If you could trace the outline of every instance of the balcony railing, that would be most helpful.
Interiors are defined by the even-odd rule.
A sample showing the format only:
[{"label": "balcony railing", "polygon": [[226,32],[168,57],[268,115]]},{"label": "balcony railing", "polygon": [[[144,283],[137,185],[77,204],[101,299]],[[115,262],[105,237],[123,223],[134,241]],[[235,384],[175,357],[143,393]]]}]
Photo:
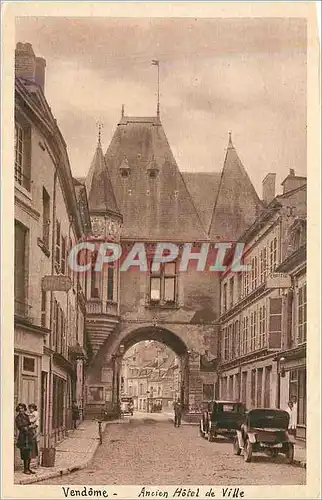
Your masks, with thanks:
[{"label": "balcony railing", "polygon": [[94,299],[86,302],[86,310],[87,314],[108,314],[117,315],[117,304],[114,302],[104,302],[100,300]]}]

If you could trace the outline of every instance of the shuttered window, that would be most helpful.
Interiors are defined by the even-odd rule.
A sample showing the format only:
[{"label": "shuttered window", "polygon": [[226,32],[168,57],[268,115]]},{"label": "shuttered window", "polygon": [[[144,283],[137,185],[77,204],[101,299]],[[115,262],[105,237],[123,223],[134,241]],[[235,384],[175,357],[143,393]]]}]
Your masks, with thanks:
[{"label": "shuttered window", "polygon": [[306,334],[307,312],[307,304],[306,300],[307,290],[306,284],[303,285],[303,286],[299,288],[298,293],[298,343],[301,343],[306,342]]},{"label": "shuttered window", "polygon": [[28,229],[18,221],[15,221],[15,257],[14,280],[15,306],[15,314],[23,317],[27,317],[29,312],[28,310],[27,297],[28,280],[27,257],[27,253]]},{"label": "shuttered window", "polygon": [[31,153],[31,128],[28,126],[24,127],[17,123],[15,125],[15,181],[27,190],[30,191],[31,184],[30,179]]},{"label": "shuttered window", "polygon": [[268,347],[271,349],[277,349],[281,348],[281,340],[282,318],[282,298],[269,298],[269,320],[268,343]]}]

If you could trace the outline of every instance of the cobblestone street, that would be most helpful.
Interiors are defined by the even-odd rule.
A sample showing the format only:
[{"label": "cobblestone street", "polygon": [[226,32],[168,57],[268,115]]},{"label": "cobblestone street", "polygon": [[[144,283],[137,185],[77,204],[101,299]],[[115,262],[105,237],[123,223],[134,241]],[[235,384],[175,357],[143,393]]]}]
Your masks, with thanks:
[{"label": "cobblestone street", "polygon": [[238,485],[265,484],[275,485],[284,484],[305,484],[305,470],[285,463],[283,455],[274,460],[264,455],[255,455],[251,463],[245,463],[242,457],[234,456],[231,442],[223,440],[211,443],[198,436],[198,426],[183,425],[177,430],[166,417],[156,416],[137,416],[120,424],[109,424],[104,434],[103,445],[99,448],[91,465],[87,468],[69,475],[41,482],[40,484],[71,484],[75,485],[106,484],[145,484],[149,485],[180,484]]}]

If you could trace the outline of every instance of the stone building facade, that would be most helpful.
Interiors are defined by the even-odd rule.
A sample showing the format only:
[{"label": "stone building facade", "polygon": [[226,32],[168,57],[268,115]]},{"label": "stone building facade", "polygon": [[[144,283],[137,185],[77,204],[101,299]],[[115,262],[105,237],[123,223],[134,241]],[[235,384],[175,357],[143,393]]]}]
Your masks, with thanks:
[{"label": "stone building facade", "polygon": [[72,176],[65,143],[44,94],[45,70],[45,60],[36,57],[30,44],[18,43],[16,50],[15,111],[15,266],[15,306],[14,327],[15,331],[14,380],[14,403],[36,403],[40,413],[41,446],[47,447],[60,440],[71,426],[71,402],[76,399],[81,408],[83,404],[84,369],[85,277],[71,272],[67,260],[69,251],[81,237],[85,237],[90,232],[90,224],[85,187],[76,182]]},{"label": "stone building facade", "polygon": [[[292,170],[283,183],[283,194],[275,196],[275,185],[274,174],[269,174],[265,179],[263,185],[264,200],[267,204],[259,216],[239,239],[245,243],[244,264],[250,267],[248,271],[237,273],[233,271],[231,265],[221,278],[221,296],[220,339],[221,361],[219,369],[220,375],[220,397],[241,400],[246,403],[247,408],[260,407],[278,407],[285,408],[291,396],[296,395],[298,399],[298,423],[304,430],[306,419],[305,415],[306,399],[305,351],[306,339],[306,236],[305,232],[306,210],[306,178],[298,177]],[[303,435],[305,431],[298,431]]]}]

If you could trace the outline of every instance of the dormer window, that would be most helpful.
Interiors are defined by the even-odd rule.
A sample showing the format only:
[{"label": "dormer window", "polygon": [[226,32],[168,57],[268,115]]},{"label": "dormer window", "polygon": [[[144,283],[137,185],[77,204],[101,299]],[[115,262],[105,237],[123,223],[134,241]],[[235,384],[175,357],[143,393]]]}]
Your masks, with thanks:
[{"label": "dormer window", "polygon": [[158,167],[156,162],[154,156],[153,156],[151,161],[147,170],[147,172],[150,178],[156,178],[159,172],[159,167]]},{"label": "dormer window", "polygon": [[122,162],[121,166],[119,167],[120,171],[121,177],[126,178],[128,178],[130,174],[130,167],[126,158],[127,157],[125,157]]}]

